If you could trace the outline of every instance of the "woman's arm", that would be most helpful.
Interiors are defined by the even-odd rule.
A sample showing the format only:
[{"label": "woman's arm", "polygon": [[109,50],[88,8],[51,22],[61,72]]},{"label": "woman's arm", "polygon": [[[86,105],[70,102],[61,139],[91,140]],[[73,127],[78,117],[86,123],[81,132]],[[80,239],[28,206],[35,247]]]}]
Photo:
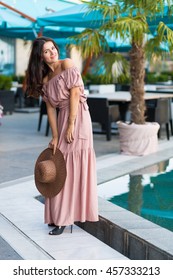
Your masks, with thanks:
[{"label": "woman's arm", "polygon": [[57,115],[56,108],[53,108],[49,102],[46,102],[47,111],[49,123],[51,128],[52,134],[52,139],[49,144],[51,147],[52,148],[53,146],[53,154],[55,154],[58,143],[58,136],[57,119]]},{"label": "woman's arm", "polygon": [[69,144],[70,143],[74,140],[73,131],[74,133],[74,125],[77,114],[78,108],[79,103],[80,91],[79,87],[75,87],[70,90],[70,103],[69,110],[68,125],[66,133],[66,140]]},{"label": "woman's arm", "polygon": [[[73,132],[74,134],[74,125],[77,114],[80,97],[80,91],[79,87],[75,87],[71,89],[70,90],[70,102],[69,111],[68,124],[66,134],[66,140],[69,144],[70,143],[74,140]],[[67,58],[62,62],[62,66],[63,70],[65,70],[74,66],[72,59]]]}]

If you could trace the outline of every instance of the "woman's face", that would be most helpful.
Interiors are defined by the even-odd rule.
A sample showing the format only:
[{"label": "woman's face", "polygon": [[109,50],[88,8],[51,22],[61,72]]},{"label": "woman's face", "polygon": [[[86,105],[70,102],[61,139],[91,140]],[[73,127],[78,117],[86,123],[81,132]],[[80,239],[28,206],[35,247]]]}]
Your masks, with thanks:
[{"label": "woman's face", "polygon": [[47,41],[49,42],[45,42],[44,46],[43,44],[42,57],[43,59],[46,64],[51,64],[57,61],[59,56],[58,55],[58,51],[54,45],[51,41]]}]

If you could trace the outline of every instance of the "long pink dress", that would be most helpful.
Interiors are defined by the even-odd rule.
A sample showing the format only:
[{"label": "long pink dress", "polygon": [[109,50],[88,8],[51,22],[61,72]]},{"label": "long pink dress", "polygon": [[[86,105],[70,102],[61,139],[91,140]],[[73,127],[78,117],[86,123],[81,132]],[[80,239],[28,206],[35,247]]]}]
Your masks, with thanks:
[{"label": "long pink dress", "polygon": [[[46,83],[43,87],[43,97],[44,101],[48,100],[53,107],[58,107],[60,110],[58,116],[58,132],[59,138],[58,147],[63,154],[66,162],[67,171],[67,175],[64,187],[58,195],[52,198],[47,198],[45,201],[45,223],[53,223],[60,226],[64,226],[70,225],[77,221],[83,222],[88,221],[98,221],[98,202],[97,191],[96,168],[96,164],[95,153],[93,147],[92,125],[85,94],[84,93],[84,85],[79,70],[75,67],[71,67],[58,74]],[[74,138],[73,142],[69,145],[65,140],[65,133],[68,125],[70,89],[74,87],[80,87],[80,99],[77,116],[75,121]]]}]

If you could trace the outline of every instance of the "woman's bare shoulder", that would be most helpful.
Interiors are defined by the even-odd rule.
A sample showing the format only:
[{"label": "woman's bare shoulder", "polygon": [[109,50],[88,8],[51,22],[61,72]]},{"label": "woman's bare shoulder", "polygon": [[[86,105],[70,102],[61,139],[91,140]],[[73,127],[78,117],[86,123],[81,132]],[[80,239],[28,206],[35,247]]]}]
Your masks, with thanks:
[{"label": "woman's bare shoulder", "polygon": [[68,58],[67,58],[63,60],[62,59],[62,63],[61,66],[62,64],[62,69],[65,70],[74,66],[74,63],[72,59]]}]

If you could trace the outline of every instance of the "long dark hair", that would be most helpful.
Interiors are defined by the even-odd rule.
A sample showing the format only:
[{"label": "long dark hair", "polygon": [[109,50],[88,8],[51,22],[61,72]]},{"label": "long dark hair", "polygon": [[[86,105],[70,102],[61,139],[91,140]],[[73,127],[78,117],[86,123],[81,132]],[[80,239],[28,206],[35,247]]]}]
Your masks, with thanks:
[{"label": "long dark hair", "polygon": [[42,51],[44,43],[50,41],[53,43],[59,54],[59,49],[55,42],[51,38],[45,37],[37,37],[33,42],[27,69],[26,72],[26,94],[27,96],[31,96],[37,98],[42,94],[43,78],[47,75],[49,71],[49,67],[48,66],[42,59]]}]

